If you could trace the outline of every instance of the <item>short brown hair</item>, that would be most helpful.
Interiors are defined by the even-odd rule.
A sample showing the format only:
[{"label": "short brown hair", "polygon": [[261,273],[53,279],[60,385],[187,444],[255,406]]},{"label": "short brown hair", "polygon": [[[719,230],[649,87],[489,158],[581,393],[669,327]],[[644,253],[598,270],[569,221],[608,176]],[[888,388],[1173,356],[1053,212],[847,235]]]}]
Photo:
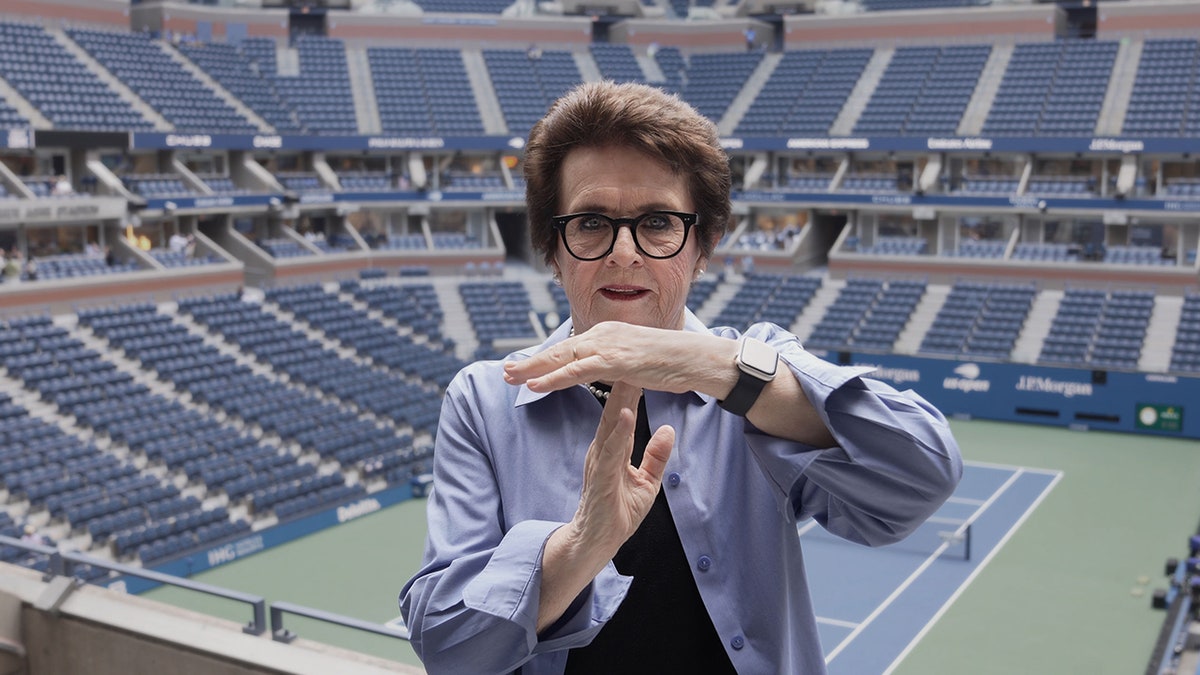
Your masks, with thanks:
[{"label": "short brown hair", "polygon": [[560,203],[562,161],[575,148],[616,146],[634,149],[660,160],[675,173],[686,173],[693,204],[700,217],[694,232],[703,255],[709,258],[719,237],[726,231],[731,215],[731,179],[728,158],[721,146],[715,124],[677,96],[644,84],[605,81],[579,84],[555,102],[544,117],[532,127],[525,150],[524,173],[526,181],[526,201],[533,249],[542,253],[547,264],[553,259],[558,236],[551,223]]}]

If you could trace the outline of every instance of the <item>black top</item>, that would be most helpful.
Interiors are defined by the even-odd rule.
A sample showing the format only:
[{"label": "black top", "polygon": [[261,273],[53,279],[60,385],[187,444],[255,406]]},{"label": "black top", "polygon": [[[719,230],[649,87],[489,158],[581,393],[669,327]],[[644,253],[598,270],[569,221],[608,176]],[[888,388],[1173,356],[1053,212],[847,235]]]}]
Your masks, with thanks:
[{"label": "black top", "polygon": [[[613,616],[589,645],[570,650],[565,672],[572,675],[584,673],[736,673],[704,605],[676,529],[664,492],[661,486],[654,504],[637,531],[620,549],[612,561],[621,574],[634,577],[628,593]],[[633,465],[639,465],[651,436],[644,396],[639,402],[632,460]]]}]

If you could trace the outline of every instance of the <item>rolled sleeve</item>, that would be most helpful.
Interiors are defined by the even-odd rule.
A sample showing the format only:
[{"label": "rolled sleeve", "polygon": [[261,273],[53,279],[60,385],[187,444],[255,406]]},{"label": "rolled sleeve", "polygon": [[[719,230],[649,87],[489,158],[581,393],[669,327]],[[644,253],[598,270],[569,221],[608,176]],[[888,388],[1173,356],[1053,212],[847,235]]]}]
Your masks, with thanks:
[{"label": "rolled sleeve", "polygon": [[914,391],[898,391],[885,383],[865,377],[873,368],[834,365],[805,351],[796,337],[770,324],[758,324],[746,332],[773,344],[836,441],[835,447],[819,450],[748,432],[749,443],[759,458],[787,458],[777,467],[766,467],[782,483],[792,477],[790,497],[798,518],[812,516],[833,533],[865,544],[878,545],[899,541],[934,512],[952,493],[962,475],[962,459],[944,416]]}]

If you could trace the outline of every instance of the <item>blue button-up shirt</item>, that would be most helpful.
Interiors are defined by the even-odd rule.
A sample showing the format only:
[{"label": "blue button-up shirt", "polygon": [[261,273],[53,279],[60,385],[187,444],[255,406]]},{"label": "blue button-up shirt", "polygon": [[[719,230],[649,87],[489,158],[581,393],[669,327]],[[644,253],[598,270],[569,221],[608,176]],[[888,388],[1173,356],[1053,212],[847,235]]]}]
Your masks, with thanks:
[{"label": "blue button-up shirt", "polygon": [[[668,423],[676,429],[676,445],[665,470],[664,491],[696,584],[733,665],[742,673],[824,673],[825,665],[807,585],[797,523],[811,517],[835,535],[873,546],[899,541],[936,510],[953,491],[962,473],[961,457],[943,416],[919,396],[861,376],[871,369],[835,366],[806,352],[794,335],[765,322],[746,332],[774,346],[838,442],[834,448],[819,448],[762,434],[743,418],[722,410],[712,397],[696,393],[644,392],[651,430]],[[587,644],[613,615],[631,584],[610,562],[549,630],[536,633],[543,547],[550,534],[572,518],[581,495],[584,459],[602,410],[583,386],[544,394],[503,382],[501,361],[468,365],[449,385],[444,401],[434,454],[434,486],[428,501],[428,534],[423,566],[402,590],[400,605],[416,651],[431,673],[507,673],[520,666],[525,675],[562,674],[569,649]],[[731,328],[708,329],[689,311],[683,329],[736,338],[740,335]],[[568,337],[569,322],[533,351],[544,349]]]}]

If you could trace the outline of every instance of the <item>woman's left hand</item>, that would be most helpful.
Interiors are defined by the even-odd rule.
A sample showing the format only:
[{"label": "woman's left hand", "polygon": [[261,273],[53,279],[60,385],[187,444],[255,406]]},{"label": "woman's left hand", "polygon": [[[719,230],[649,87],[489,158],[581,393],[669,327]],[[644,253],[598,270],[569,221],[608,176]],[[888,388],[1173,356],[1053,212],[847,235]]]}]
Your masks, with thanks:
[{"label": "woman's left hand", "polygon": [[504,365],[504,378],[510,385],[526,384],[532,391],[543,393],[591,382],[624,382],[642,389],[678,393],[689,391],[702,391],[718,396],[726,394],[732,385],[733,364],[738,348],[736,341],[701,333],[651,328],[618,322],[602,322],[582,334],[573,336],[527,359],[509,362]]}]

